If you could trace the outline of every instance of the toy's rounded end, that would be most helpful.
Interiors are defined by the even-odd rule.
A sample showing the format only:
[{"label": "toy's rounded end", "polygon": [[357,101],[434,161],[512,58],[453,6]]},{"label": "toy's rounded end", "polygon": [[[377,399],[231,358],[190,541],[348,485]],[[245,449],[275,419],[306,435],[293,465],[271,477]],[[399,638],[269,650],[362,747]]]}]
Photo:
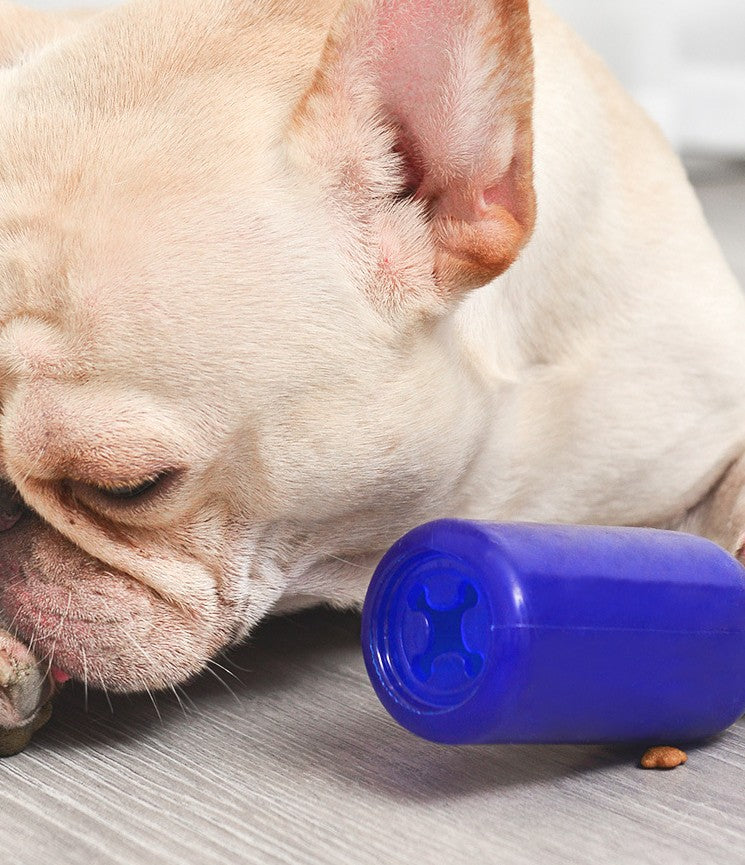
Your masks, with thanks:
[{"label": "toy's rounded end", "polygon": [[414,555],[398,567],[394,564],[389,574],[381,574],[380,590],[372,600],[370,612],[372,630],[370,637],[375,669],[382,682],[395,697],[416,712],[440,712],[462,705],[476,689],[484,673],[491,642],[491,609],[478,576],[467,562],[442,554],[422,552]]},{"label": "toy's rounded end", "polygon": [[[488,548],[489,540],[478,526],[455,520],[442,520],[417,528],[400,539],[383,558],[372,579],[363,610],[362,636],[363,652],[370,679],[383,705],[400,724],[421,737],[441,742],[462,743],[481,741],[510,690],[510,681],[520,661],[519,643],[522,632],[512,627],[520,620],[519,597],[515,596],[511,570],[506,560]],[[504,580],[494,579],[494,569],[503,569]]]}]

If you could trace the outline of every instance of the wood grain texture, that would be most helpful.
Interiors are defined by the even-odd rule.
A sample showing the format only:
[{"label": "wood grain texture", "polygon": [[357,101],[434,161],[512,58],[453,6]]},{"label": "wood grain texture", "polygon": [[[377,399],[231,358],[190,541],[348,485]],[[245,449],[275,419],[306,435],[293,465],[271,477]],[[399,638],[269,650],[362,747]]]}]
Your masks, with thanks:
[{"label": "wood grain texture", "polygon": [[583,863],[742,863],[745,846],[745,722],[718,740],[690,753],[688,765],[669,773],[646,772],[635,767],[639,752],[597,747],[443,747],[417,740],[388,719],[367,682],[357,642],[358,618],[318,611],[268,623],[250,645],[230,656],[240,682],[218,670],[236,693],[231,695],[217,680],[205,675],[187,690],[194,705],[182,712],[173,696],[158,697],[161,721],[148,697],[114,698],[112,715],[103,695],[90,693],[87,714],[82,687],[72,687],[58,704],[54,719],[26,753],[0,763],[1,861],[23,865],[46,860],[60,865],[262,863],[361,863]]}]

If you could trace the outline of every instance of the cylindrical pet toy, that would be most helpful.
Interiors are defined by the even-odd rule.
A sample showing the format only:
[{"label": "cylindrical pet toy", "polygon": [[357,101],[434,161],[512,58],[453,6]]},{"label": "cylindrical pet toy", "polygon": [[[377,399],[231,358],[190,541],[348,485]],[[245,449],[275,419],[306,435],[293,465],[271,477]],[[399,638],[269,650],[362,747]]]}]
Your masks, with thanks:
[{"label": "cylindrical pet toy", "polygon": [[371,582],[363,612],[362,637],[366,666],[375,690],[388,711],[399,723],[421,737],[444,743],[681,742],[703,739],[723,730],[745,712],[745,568],[713,542],[685,534],[650,529],[491,523],[443,519],[418,527],[401,538],[382,559]]}]

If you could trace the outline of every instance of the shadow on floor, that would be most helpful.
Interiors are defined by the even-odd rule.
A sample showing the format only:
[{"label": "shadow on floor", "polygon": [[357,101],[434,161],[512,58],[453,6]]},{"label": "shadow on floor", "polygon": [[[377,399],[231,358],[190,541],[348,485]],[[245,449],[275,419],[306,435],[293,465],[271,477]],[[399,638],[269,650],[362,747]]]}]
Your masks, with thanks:
[{"label": "shadow on floor", "polygon": [[[135,747],[148,737],[189,739],[183,725],[194,723],[191,709],[199,713],[204,727],[209,728],[211,714],[236,727],[236,743],[230,745],[230,729],[220,732],[222,757],[234,747],[239,761],[248,735],[264,759],[280,754],[282,764],[289,772],[353,790],[360,786],[386,798],[406,802],[468,797],[483,791],[542,784],[626,764],[633,768],[641,753],[640,747],[566,746],[443,746],[420,740],[396,725],[378,702],[364,674],[359,647],[359,616],[319,610],[266,621],[247,644],[223,656],[216,672],[235,694],[229,696],[223,683],[205,672],[185,688],[186,717],[174,696],[158,695],[159,718],[147,694],[111,696],[112,712],[103,693],[90,691],[86,712],[84,688],[75,682],[59,697],[53,721],[31,747],[60,751]],[[276,726],[257,728],[255,705],[278,704]]]}]

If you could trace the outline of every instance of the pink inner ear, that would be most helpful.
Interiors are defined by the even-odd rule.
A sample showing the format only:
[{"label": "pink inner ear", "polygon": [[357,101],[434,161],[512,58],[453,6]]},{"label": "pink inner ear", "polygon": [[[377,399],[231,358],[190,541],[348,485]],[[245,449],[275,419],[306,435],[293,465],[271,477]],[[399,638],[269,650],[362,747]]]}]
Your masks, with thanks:
[{"label": "pink inner ear", "polygon": [[425,173],[441,175],[454,160],[458,161],[463,150],[470,150],[473,143],[462,139],[469,131],[463,129],[459,135],[452,125],[458,114],[458,84],[454,67],[459,24],[464,13],[463,4],[452,0],[385,0],[380,5],[379,36],[382,47],[378,71],[380,85],[386,107],[401,128],[401,149],[414,175],[421,181]]},{"label": "pink inner ear", "polygon": [[408,109],[432,107],[431,102],[433,95],[432,84],[436,82],[441,71],[448,39],[448,30],[463,12],[461,5],[453,0],[402,2],[398,0],[385,0],[380,4],[379,37],[382,46],[381,69],[381,80],[393,103]]}]

